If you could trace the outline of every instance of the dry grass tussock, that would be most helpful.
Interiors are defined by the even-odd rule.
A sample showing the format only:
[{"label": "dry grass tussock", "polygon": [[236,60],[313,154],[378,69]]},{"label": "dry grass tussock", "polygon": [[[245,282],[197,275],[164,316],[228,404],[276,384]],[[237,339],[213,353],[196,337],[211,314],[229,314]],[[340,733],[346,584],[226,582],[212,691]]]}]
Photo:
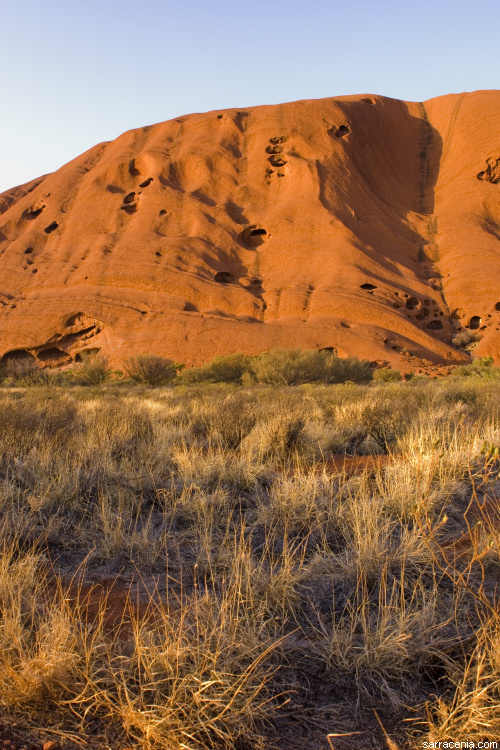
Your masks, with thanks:
[{"label": "dry grass tussock", "polygon": [[[497,494],[500,489],[500,385],[493,380],[465,377],[447,381],[292,387],[197,385],[150,388],[115,384],[88,389],[50,386],[0,391],[0,718],[41,739],[57,738],[68,748],[82,737],[93,747],[133,745],[153,750],[192,750],[288,747],[346,748],[421,747],[423,740],[497,739],[500,728],[500,624],[495,586],[500,569]],[[376,454],[380,459],[350,472],[349,455]]]}]

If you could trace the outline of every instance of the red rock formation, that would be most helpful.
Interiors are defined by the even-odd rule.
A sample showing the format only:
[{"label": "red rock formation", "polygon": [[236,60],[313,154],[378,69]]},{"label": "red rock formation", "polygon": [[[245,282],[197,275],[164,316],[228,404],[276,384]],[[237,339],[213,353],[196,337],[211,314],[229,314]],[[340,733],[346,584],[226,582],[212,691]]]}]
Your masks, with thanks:
[{"label": "red rock formation", "polygon": [[100,144],[52,174],[0,195],[0,356],[13,357],[35,356],[46,365],[68,364],[84,349],[102,349],[117,365],[130,354],[157,353],[191,365],[234,350],[255,353],[273,347],[334,347],[342,355],[357,355],[411,371],[426,361],[442,366],[467,361],[469,355],[450,344],[459,327],[482,336],[475,353],[500,358],[500,205],[498,120],[500,113],[500,91],[444,96],[424,103],[410,103],[379,97],[354,96],[192,115],[125,133],[111,143]]}]

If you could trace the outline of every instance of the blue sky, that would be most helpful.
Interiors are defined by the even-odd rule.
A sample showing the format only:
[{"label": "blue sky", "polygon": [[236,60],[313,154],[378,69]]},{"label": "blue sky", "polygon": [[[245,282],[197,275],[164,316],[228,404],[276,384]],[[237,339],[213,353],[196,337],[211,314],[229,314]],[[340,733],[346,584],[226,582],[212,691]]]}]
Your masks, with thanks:
[{"label": "blue sky", "polygon": [[54,170],[100,141],[113,139],[126,130],[193,112],[350,94],[371,93],[417,101],[452,92],[499,88],[499,49],[500,3],[496,0],[420,0],[336,0],[289,1],[167,0],[17,0],[0,2],[1,62],[0,191]]}]

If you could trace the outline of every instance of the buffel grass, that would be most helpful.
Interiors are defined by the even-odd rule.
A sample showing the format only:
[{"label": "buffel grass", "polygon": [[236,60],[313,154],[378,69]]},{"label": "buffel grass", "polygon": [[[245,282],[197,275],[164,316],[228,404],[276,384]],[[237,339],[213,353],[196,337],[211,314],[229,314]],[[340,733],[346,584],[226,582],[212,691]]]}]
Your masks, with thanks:
[{"label": "buffel grass", "polygon": [[[500,569],[497,495],[500,489],[500,384],[460,377],[450,381],[291,387],[194,385],[158,388],[112,384],[92,388],[45,386],[0,391],[0,719],[26,738],[57,739],[62,744],[176,750],[283,748],[420,748],[423,742],[496,740],[500,732],[500,624],[496,587]],[[366,453],[384,458],[351,471],[350,456]]]}]

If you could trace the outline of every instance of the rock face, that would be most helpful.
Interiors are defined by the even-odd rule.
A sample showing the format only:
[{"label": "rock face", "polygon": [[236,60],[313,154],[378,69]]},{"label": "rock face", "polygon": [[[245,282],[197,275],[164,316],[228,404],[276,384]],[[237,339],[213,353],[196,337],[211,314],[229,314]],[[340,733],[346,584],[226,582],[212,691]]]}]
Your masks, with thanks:
[{"label": "rock face", "polygon": [[157,353],[187,364],[198,364],[218,354],[242,351],[252,354],[273,347],[335,348],[341,356],[354,355],[408,370],[467,361],[469,354],[450,344],[457,332],[481,337],[474,354],[500,356],[500,142],[498,134],[500,91],[445,96],[422,103],[409,103],[376,96],[353,96],[192,115],[123,134],[113,142],[100,144],[54,173],[0,195],[0,355],[5,359],[35,357],[47,367],[68,364],[87,349],[102,350],[116,365],[132,354]]}]

